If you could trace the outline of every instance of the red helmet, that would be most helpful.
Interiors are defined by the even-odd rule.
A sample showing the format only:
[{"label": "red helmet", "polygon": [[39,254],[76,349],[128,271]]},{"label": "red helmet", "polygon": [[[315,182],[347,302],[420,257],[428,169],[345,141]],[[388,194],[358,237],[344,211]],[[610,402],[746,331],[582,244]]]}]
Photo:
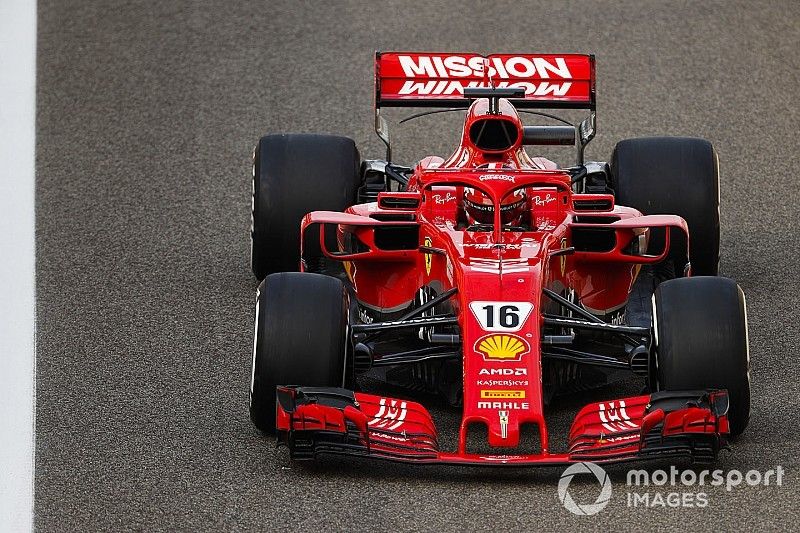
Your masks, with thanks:
[{"label": "red helmet", "polygon": [[[490,198],[482,192],[465,186],[464,193],[464,207],[469,224],[493,224],[494,220],[494,206]],[[519,226],[526,208],[527,200],[525,193],[521,188],[504,197],[500,205],[501,217],[501,224],[515,226]]]}]

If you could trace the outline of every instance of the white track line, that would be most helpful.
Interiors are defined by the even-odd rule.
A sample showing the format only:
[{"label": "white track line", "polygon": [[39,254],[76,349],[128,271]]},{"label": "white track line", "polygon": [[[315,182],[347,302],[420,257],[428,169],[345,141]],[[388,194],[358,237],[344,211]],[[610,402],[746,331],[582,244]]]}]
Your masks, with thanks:
[{"label": "white track line", "polygon": [[35,188],[35,122],[36,0],[0,0],[0,531],[32,531],[33,503],[35,372],[35,220],[34,216]]}]

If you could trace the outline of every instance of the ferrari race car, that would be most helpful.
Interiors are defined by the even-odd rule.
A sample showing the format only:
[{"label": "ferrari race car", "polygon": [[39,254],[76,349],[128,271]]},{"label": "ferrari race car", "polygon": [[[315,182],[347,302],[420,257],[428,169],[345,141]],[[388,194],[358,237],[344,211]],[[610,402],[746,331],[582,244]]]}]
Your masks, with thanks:
[{"label": "ferrari race car", "polygon": [[[257,293],[250,405],[251,422],[287,447],[292,459],[311,459],[326,452],[424,464],[497,465],[557,465],[583,461],[603,462],[682,456],[707,463],[749,424],[750,380],[745,295],[734,281],[719,276],[719,184],[717,155],[709,142],[695,138],[636,138],[617,143],[609,162],[584,162],[584,150],[595,134],[595,63],[592,55],[377,53],[375,60],[375,131],[386,146],[386,160],[362,160],[352,139],[330,135],[284,134],[263,136],[253,152],[252,270],[261,282]],[[428,156],[407,167],[393,162],[384,107],[434,107],[410,118],[446,111],[464,113],[462,140],[449,157]],[[575,416],[564,449],[551,449],[545,414],[558,398],[634,375],[642,379],[643,393],[585,405]],[[411,399],[433,394],[462,414],[456,447],[443,448],[430,411]],[[573,146],[577,161],[568,168],[526,152],[526,146]],[[585,110],[589,116],[574,123],[540,109]],[[364,392],[363,381],[388,383],[396,398]],[[521,116],[531,117],[540,124],[524,126]]]}]

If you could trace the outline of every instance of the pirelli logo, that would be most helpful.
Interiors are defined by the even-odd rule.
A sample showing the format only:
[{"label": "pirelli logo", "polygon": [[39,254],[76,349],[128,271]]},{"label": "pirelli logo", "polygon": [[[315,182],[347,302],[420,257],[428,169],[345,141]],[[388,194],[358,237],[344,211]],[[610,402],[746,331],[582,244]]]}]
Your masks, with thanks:
[{"label": "pirelli logo", "polygon": [[522,399],[526,398],[526,394],[524,390],[480,390],[480,399]]}]

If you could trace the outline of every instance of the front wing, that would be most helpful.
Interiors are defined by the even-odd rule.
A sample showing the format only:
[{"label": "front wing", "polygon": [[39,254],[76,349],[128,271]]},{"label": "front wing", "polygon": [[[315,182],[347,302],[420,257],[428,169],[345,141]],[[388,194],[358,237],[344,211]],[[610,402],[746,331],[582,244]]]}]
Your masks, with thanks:
[{"label": "front wing", "polygon": [[292,459],[312,459],[321,454],[349,455],[421,464],[497,465],[518,466],[553,466],[585,461],[614,462],[684,456],[698,462],[711,462],[725,445],[728,432],[728,396],[726,391],[710,390],[657,393],[586,405],[576,416],[569,434],[568,450],[564,453],[549,453],[545,442],[539,453],[510,455],[466,453],[466,428],[461,429],[458,451],[450,452],[440,450],[435,426],[429,412],[419,403],[355,392],[344,389],[284,386],[277,389],[277,424],[278,442],[288,447]]}]

